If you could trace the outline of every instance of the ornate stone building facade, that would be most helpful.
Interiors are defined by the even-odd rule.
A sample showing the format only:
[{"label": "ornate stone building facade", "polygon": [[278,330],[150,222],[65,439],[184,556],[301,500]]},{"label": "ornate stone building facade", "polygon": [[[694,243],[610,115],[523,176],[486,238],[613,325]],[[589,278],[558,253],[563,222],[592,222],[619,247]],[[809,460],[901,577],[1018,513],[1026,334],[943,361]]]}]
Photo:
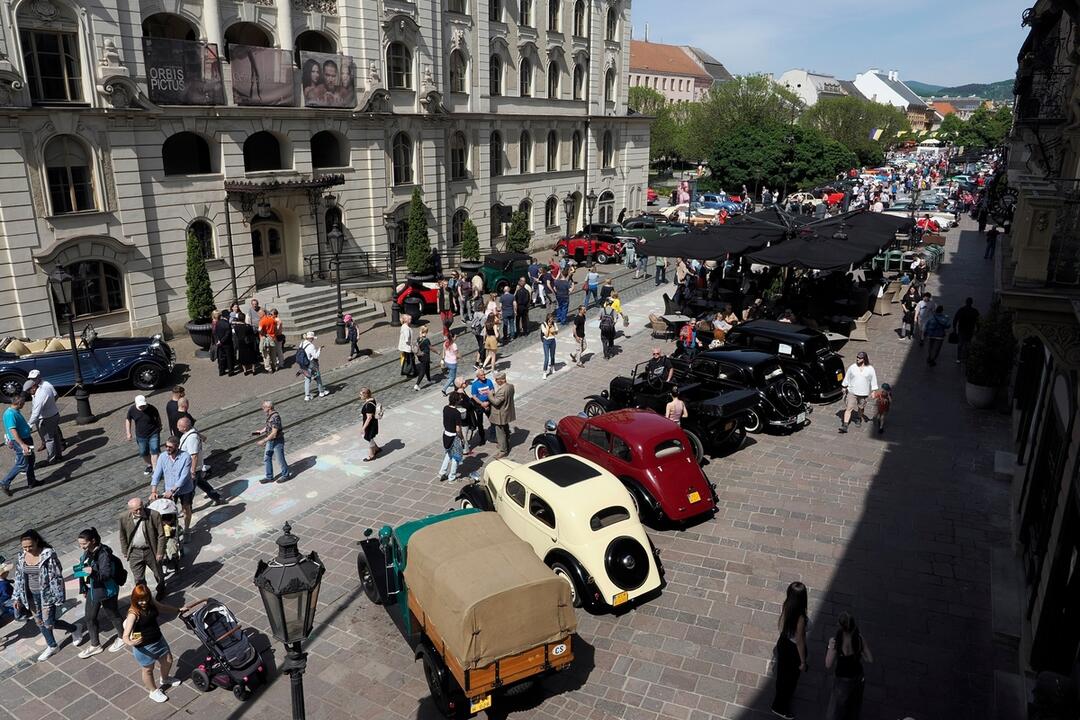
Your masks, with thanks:
[{"label": "ornate stone building facade", "polygon": [[1021,345],[1012,396],[1016,461],[1012,496],[1013,526],[1022,582],[1019,603],[1021,613],[1020,666],[1032,681],[1036,673],[1048,671],[1080,680],[1080,425],[1080,183],[1080,77],[1078,73],[1080,13],[1074,3],[1040,0],[1022,16],[1031,33],[1019,52],[1014,126],[1007,149],[1007,184],[1002,177],[992,185],[991,206],[999,222],[1011,218],[1009,239],[997,274],[999,294],[1005,307],[1014,313],[1014,332]]},{"label": "ornate stone building facade", "polygon": [[551,246],[567,225],[563,200],[573,198],[571,226],[587,222],[586,196],[598,196],[594,220],[613,218],[621,209],[645,207],[649,122],[626,112],[631,0],[8,0],[3,0],[0,36],[0,248],[0,336],[48,336],[60,328],[46,275],[60,264],[76,275],[76,314],[108,332],[137,334],[178,329],[187,319],[185,304],[185,238],[193,232],[202,242],[219,305],[273,279],[304,282],[326,271],[333,252],[327,230],[340,229],[346,255],[367,258],[376,269],[403,255],[405,208],[415,187],[421,189],[433,244],[452,257],[466,217],[478,226],[482,244],[498,244],[507,227],[495,219],[497,206],[528,211],[535,247]]}]

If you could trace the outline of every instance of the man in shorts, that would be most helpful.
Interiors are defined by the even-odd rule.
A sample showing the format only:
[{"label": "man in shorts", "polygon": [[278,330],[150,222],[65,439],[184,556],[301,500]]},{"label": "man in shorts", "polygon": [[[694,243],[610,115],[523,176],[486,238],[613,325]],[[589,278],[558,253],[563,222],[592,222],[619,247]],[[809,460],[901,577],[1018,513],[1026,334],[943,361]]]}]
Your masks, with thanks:
[{"label": "man in shorts", "polygon": [[152,477],[150,498],[151,502],[159,498],[158,485],[164,480],[164,489],[160,495],[171,500],[182,507],[184,519],[184,533],[188,532],[190,526],[195,485],[191,467],[191,456],[179,449],[179,438],[172,436],[165,442],[165,454],[159,457]]},{"label": "man in shorts", "polygon": [[144,395],[137,395],[134,400],[134,405],[128,409],[125,421],[125,431],[127,440],[131,441],[133,437],[137,444],[140,456],[145,464],[144,475],[151,475],[158,460],[160,449],[160,434],[162,427],[160,415],[155,407],[149,405]]}]

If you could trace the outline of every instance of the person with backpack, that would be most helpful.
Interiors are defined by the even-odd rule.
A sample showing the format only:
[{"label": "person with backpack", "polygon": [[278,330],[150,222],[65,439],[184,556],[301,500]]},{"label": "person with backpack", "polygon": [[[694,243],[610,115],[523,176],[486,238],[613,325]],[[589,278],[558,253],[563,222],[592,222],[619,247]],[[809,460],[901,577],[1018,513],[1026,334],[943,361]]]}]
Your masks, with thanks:
[{"label": "person with backpack", "polygon": [[369,455],[362,461],[367,462],[374,460],[382,449],[376,442],[376,438],[379,432],[379,421],[382,416],[382,407],[374,398],[371,390],[367,387],[362,387],[359,394],[362,405],[361,411],[363,439],[369,443]]},{"label": "person with backpack", "polygon": [[79,593],[85,596],[84,618],[89,636],[89,645],[77,656],[83,660],[103,652],[100,640],[99,616],[104,616],[112,624],[117,636],[108,648],[110,653],[118,652],[125,646],[122,639],[123,625],[117,603],[119,589],[127,580],[127,572],[119,558],[115,557],[109,547],[103,544],[96,528],[90,527],[79,533],[78,542],[82,554],[75,568],[75,575],[79,581]]},{"label": "person with backpack", "polygon": [[612,300],[609,298],[604,301],[604,306],[600,312],[599,325],[603,353],[605,360],[610,359],[615,353],[614,346],[616,331],[616,314],[612,306]]},{"label": "person with backpack", "polygon": [[951,321],[949,317],[944,311],[944,306],[939,304],[927,321],[924,330],[924,334],[928,342],[927,364],[931,367],[935,365],[946,335],[951,326]]},{"label": "person with backpack", "polygon": [[319,362],[323,345],[315,346],[316,334],[310,330],[298,346],[296,352],[296,363],[300,372],[304,377],[305,401],[312,400],[311,389],[312,379],[316,382],[318,397],[324,397],[329,395],[329,391],[325,389],[321,377]]},{"label": "person with backpack", "polygon": [[266,435],[263,439],[256,443],[261,447],[265,447],[264,459],[265,469],[265,482],[272,482],[274,478],[273,460],[276,456],[282,471],[278,482],[285,482],[291,477],[290,470],[285,458],[284,451],[285,439],[282,420],[280,414],[276,411],[272,402],[268,400],[262,402],[262,408],[266,416],[265,426],[261,429],[253,431],[252,435]]}]

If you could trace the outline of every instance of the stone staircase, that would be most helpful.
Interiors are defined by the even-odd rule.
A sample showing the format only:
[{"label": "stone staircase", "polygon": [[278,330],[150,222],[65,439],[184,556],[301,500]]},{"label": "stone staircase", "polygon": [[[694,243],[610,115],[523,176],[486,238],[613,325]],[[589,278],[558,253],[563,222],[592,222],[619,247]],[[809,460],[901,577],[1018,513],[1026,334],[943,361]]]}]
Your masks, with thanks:
[{"label": "stone staircase", "polygon": [[[277,308],[286,334],[290,339],[290,345],[307,332],[312,331],[319,335],[331,335],[336,331],[337,317],[337,302],[336,287],[331,285],[306,286],[296,283],[281,283],[276,298],[273,288],[267,288],[260,292],[262,305]],[[343,287],[342,294],[342,309],[345,314],[351,314],[357,323],[385,316],[385,311],[380,304],[369,299],[360,297]]]}]

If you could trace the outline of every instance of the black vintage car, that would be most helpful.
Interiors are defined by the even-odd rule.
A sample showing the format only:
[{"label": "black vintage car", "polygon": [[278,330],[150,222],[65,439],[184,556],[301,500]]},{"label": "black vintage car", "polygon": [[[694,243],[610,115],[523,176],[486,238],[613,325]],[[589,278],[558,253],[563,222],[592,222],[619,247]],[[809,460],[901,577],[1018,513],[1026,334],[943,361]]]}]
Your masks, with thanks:
[{"label": "black vintage car", "polygon": [[677,384],[674,388],[660,376],[646,372],[647,363],[639,363],[630,377],[618,376],[610,381],[609,390],[587,397],[584,413],[591,417],[610,411],[628,408],[650,409],[662,415],[675,390],[684,398],[688,412],[681,425],[694,447],[695,454],[700,461],[706,452],[715,453],[739,449],[746,435],[745,426],[759,400],[759,391],[751,389],[718,390],[703,383],[693,382]]},{"label": "black vintage car", "polygon": [[796,381],[804,397],[812,402],[829,403],[838,399],[843,393],[842,382],[844,378],[845,368],[842,356],[831,349],[828,339],[822,332],[801,325],[768,320],[753,320],[736,326],[726,333],[725,343],[732,346],[754,349],[777,357],[785,373]]},{"label": "black vintage car", "polygon": [[750,411],[745,425],[747,432],[756,433],[768,429],[792,431],[809,424],[810,407],[805,401],[796,381],[785,373],[776,356],[744,348],[722,348],[688,355],[679,350],[672,360],[674,371],[673,380],[678,383],[696,382],[720,390],[728,390],[749,388],[757,390],[759,395],[757,406]]}]

